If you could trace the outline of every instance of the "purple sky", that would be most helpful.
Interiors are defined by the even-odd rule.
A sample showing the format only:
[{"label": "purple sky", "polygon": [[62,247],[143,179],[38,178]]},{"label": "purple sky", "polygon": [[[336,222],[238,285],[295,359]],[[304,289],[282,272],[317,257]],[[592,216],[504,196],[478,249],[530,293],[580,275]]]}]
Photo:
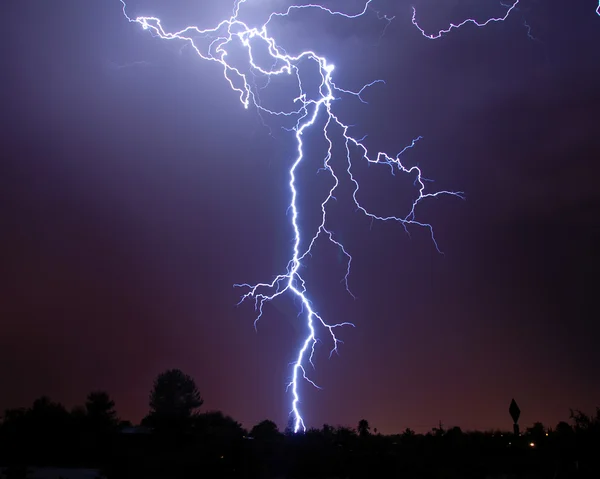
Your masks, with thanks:
[{"label": "purple sky", "polygon": [[[522,408],[521,424],[540,420],[551,425],[568,418],[570,408],[589,410],[600,404],[600,354],[594,282],[598,268],[600,141],[597,129],[600,25],[594,2],[525,1],[508,22],[481,29],[466,27],[436,42],[427,40],[410,24],[410,2],[376,1],[377,10],[397,17],[379,41],[382,25],[373,14],[355,22],[312,13],[280,23],[290,47],[316,48],[335,62],[338,85],[353,89],[378,77],[387,81],[366,93],[368,105],[349,99],[340,110],[373,149],[396,152],[420,134],[425,139],[404,157],[408,164],[418,164],[438,188],[465,191],[467,202],[445,197],[422,206],[420,218],[433,224],[443,255],[438,254],[425,231],[412,230],[410,239],[397,224],[374,224],[353,210],[346,195],[332,209],[332,226],[354,257],[350,284],[356,301],[340,285],[343,266],[333,248],[321,244],[305,272],[316,308],[331,321],[352,321],[358,327],[341,331],[340,356],[327,360],[328,343],[321,345],[313,377],[324,389],[303,388],[306,424],[355,424],[363,417],[384,433],[411,427],[424,432],[441,421],[468,429],[511,428],[508,406],[513,396]],[[286,299],[268,305],[256,334],[252,306],[235,307],[240,293],[232,284],[268,280],[285,269],[291,246],[286,183],[295,145],[284,131],[270,136],[253,109],[244,110],[216,65],[199,61],[179,44],[157,40],[122,17],[119,2],[67,0],[57,3],[24,1],[3,4],[1,117],[0,206],[1,229],[0,338],[0,408],[26,406],[43,393],[72,407],[92,389],[106,389],[114,396],[120,416],[137,422],[146,412],[153,377],[167,368],[178,367],[194,377],[209,409],[221,409],[249,427],[267,417],[285,426],[290,398],[284,389],[302,332],[295,307]],[[194,22],[207,27],[230,9],[230,1],[131,2],[133,14],[158,14],[173,30]],[[405,212],[409,181],[380,169],[357,167],[367,204],[376,211]],[[433,31],[474,12],[483,18],[500,12],[496,3],[460,1],[443,10],[424,0],[416,4],[424,26]],[[314,170],[301,177],[311,192],[300,199],[307,212],[318,206],[327,185],[314,172],[323,154],[314,147]],[[525,20],[538,40],[528,39]]]}]

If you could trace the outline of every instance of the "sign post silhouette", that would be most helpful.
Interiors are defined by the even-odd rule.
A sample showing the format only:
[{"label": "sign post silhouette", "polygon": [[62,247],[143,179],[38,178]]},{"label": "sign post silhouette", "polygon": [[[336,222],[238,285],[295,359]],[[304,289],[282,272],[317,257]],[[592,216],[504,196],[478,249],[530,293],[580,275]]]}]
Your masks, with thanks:
[{"label": "sign post silhouette", "polygon": [[513,420],[513,427],[514,435],[517,436],[519,435],[519,429],[518,420],[520,416],[520,409],[517,404],[515,400],[513,398],[509,407],[509,412]]}]

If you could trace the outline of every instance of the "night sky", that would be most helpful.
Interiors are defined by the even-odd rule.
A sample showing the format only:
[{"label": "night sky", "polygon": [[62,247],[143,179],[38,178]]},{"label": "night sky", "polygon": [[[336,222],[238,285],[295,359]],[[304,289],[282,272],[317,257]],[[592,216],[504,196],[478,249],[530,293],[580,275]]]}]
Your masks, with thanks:
[{"label": "night sky", "polygon": [[[303,387],[303,410],[307,425],[338,424],[354,426],[363,417],[382,432],[425,431],[441,422],[466,429],[511,428],[508,406],[513,396],[521,406],[523,426],[539,420],[550,425],[569,418],[569,407],[591,411],[600,401],[600,354],[596,278],[600,263],[599,129],[600,23],[595,1],[524,0],[507,22],[480,29],[469,25],[437,41],[426,40],[411,24],[411,1],[376,0],[379,12],[397,16],[380,39],[384,25],[373,12],[355,22],[308,11],[277,24],[287,49],[312,48],[333,60],[337,84],[353,90],[379,77],[385,81],[364,93],[368,106],[348,97],[338,109],[370,148],[395,154],[419,134],[425,138],[403,157],[407,165],[418,164],[435,188],[465,191],[466,201],[446,196],[422,205],[419,218],[433,224],[443,256],[437,253],[426,230],[410,229],[410,238],[399,224],[375,223],[352,209],[348,188],[342,188],[331,214],[331,227],[354,257],[350,283],[354,300],[340,284],[345,264],[332,246],[321,242],[304,273],[316,308],[328,321],[353,321],[357,328],[340,330],[340,355],[328,360],[330,345],[323,334],[313,378],[324,390]],[[285,427],[291,397],[284,390],[304,327],[294,305],[286,298],[268,305],[255,333],[252,304],[236,305],[241,293],[233,283],[268,281],[285,269],[292,245],[288,206],[287,171],[294,157],[293,137],[273,122],[271,136],[254,109],[245,110],[222,77],[220,66],[198,60],[182,43],[160,41],[124,19],[118,0],[9,1],[2,2],[0,228],[0,408],[27,406],[42,393],[71,407],[82,402],[90,390],[105,389],[114,396],[120,416],[138,422],[146,413],[152,380],[165,369],[178,367],[194,377],[209,409],[220,409],[249,427],[267,417]],[[171,31],[193,23],[208,27],[231,13],[231,0],[142,1],[130,2],[131,15],[157,14]],[[376,212],[402,214],[413,191],[410,178],[391,177],[385,167],[356,165],[365,204]],[[422,27],[434,32],[471,14],[481,19],[504,12],[495,0],[419,1],[415,2]],[[315,143],[303,175],[300,202],[309,224],[329,182],[316,172],[324,154]],[[349,11],[361,2],[328,2]],[[251,21],[259,21],[260,8],[247,10]]]}]

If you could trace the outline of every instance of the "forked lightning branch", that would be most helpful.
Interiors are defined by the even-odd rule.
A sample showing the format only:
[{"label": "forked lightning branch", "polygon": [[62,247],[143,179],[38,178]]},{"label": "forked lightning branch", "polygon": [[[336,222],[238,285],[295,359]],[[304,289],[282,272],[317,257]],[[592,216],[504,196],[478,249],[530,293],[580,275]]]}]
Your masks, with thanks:
[{"label": "forked lightning branch", "polygon": [[[353,327],[352,323],[331,321],[321,316],[311,302],[311,287],[301,276],[304,263],[318,240],[323,239],[335,245],[346,260],[345,286],[347,290],[352,261],[350,253],[336,237],[328,222],[328,207],[333,199],[343,174],[350,180],[353,189],[352,200],[357,211],[374,221],[395,222],[408,232],[411,228],[422,228],[428,231],[435,247],[439,251],[432,226],[418,219],[418,207],[424,200],[443,195],[462,198],[462,193],[450,191],[431,191],[417,166],[406,167],[401,160],[402,153],[416,144],[420,137],[394,154],[369,151],[362,140],[351,135],[350,126],[335,108],[343,98],[362,100],[364,90],[384,81],[377,78],[356,92],[343,88],[343,79],[336,79],[333,60],[312,51],[290,52],[283,49],[269,30],[275,19],[284,20],[302,10],[313,10],[315,15],[339,16],[340,21],[349,21],[365,15],[373,15],[388,23],[392,20],[372,10],[372,0],[367,0],[359,11],[351,12],[336,11],[319,4],[292,5],[281,11],[271,12],[260,27],[250,27],[244,19],[244,5],[254,0],[236,0],[230,16],[211,28],[191,26],[172,32],[165,30],[159,17],[131,16],[124,0],[120,0],[125,17],[161,39],[184,42],[192,48],[200,59],[220,64],[224,78],[245,108],[253,107],[266,116],[285,116],[292,120],[297,152],[289,167],[287,208],[291,221],[290,228],[293,238],[289,260],[273,281],[256,284],[239,284],[235,286],[247,289],[240,301],[253,301],[257,314],[255,323],[260,320],[266,303],[284,295],[294,296],[300,308],[299,313],[305,322],[306,332],[295,352],[288,389],[291,393],[291,413],[295,433],[306,428],[301,409],[301,389],[303,384],[318,387],[309,376],[318,339],[325,336],[331,341],[331,354],[337,353],[340,342],[339,330],[344,327]],[[353,165],[359,161],[382,166],[413,177],[416,198],[408,210],[395,216],[382,215],[363,206],[359,182],[353,171]],[[299,219],[302,208],[298,201],[297,170],[305,158],[305,132],[320,127],[319,132],[328,145],[323,153],[323,168],[332,178],[333,184],[320,206],[320,224],[313,230],[302,229]],[[260,76],[268,79],[280,75],[292,76],[297,87],[291,109],[266,107],[261,103],[255,79]],[[412,22],[426,39],[437,39],[454,29],[469,25],[481,27],[506,20],[521,0],[515,0],[507,7],[498,4],[501,15],[482,21],[468,19],[437,32],[428,33],[420,26],[416,9],[412,8]],[[344,167],[333,168],[332,161],[333,139],[343,143],[345,151]],[[314,72],[319,94],[310,96],[302,81],[305,72]],[[233,51],[240,51],[244,52],[246,65],[243,69],[231,60]],[[265,68],[255,61],[260,54],[267,50],[271,67]]]}]

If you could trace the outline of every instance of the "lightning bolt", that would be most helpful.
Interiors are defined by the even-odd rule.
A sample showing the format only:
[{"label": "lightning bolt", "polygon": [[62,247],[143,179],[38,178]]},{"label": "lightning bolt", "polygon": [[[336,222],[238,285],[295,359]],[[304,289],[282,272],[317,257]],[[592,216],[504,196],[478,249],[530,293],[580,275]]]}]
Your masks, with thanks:
[{"label": "lightning bolt", "polygon": [[[432,34],[428,34],[423,28],[421,28],[416,19],[416,10],[414,6],[412,9],[413,13],[412,18],[412,23],[426,38],[435,40],[440,38],[444,35],[451,32],[452,30],[460,28],[468,24],[472,24],[478,27],[484,27],[492,23],[502,22],[505,21],[520,2],[520,0],[514,0],[514,3],[511,4],[503,15],[499,17],[492,17],[483,22],[478,22],[477,20],[470,18],[463,21],[457,24],[452,23],[445,29],[440,30],[436,33]],[[505,6],[502,3],[501,6]]]},{"label": "lightning bolt", "polygon": [[[309,298],[306,283],[301,274],[304,260],[312,253],[313,246],[321,238],[328,240],[341,252],[346,262],[346,273],[342,280],[347,291],[351,294],[348,281],[353,258],[328,226],[327,211],[340,182],[340,175],[345,175],[353,186],[352,199],[356,210],[372,220],[400,223],[408,235],[411,226],[428,230],[436,249],[440,251],[431,225],[416,219],[416,210],[421,201],[444,194],[463,199],[463,193],[443,190],[430,192],[426,187],[427,181],[417,166],[406,167],[401,160],[401,155],[423,138],[417,137],[394,157],[383,152],[371,153],[364,144],[364,138],[356,138],[349,133],[351,126],[340,119],[335,109],[335,102],[345,96],[365,102],[362,95],[366,89],[384,82],[377,79],[357,91],[345,89],[335,83],[333,78],[334,66],[327,58],[309,50],[293,55],[285,51],[269,33],[269,27],[276,18],[287,17],[300,10],[311,9],[328,15],[352,19],[366,15],[371,7],[372,0],[367,0],[360,11],[349,13],[334,10],[318,4],[293,5],[282,11],[270,13],[265,22],[258,27],[251,27],[240,19],[240,9],[247,0],[234,0],[232,15],[212,28],[202,29],[196,26],[190,26],[175,32],[166,32],[159,18],[147,16],[129,17],[125,0],[120,0],[124,16],[129,22],[136,23],[156,37],[183,42],[191,46],[201,59],[220,64],[223,69],[223,75],[246,109],[252,105],[260,114],[293,119],[291,131],[295,137],[297,154],[289,170],[289,207],[294,240],[290,258],[284,272],[276,276],[271,282],[234,285],[247,290],[240,301],[252,300],[256,311],[255,328],[262,315],[265,304],[285,294],[291,295],[300,305],[299,315],[305,316],[307,332],[292,363],[291,379],[288,385],[292,395],[291,412],[295,433],[306,428],[300,409],[300,384],[302,380],[318,388],[307,373],[307,366],[312,365],[319,331],[325,332],[330,338],[332,346],[330,356],[338,352],[338,347],[342,342],[336,335],[338,328],[355,326],[350,322],[329,323],[317,312]],[[392,173],[400,172],[414,178],[416,197],[406,214],[397,216],[378,215],[366,209],[360,201],[360,185],[352,170],[356,158],[374,164],[389,167]],[[317,228],[309,234],[300,228],[297,182],[297,171],[304,158],[304,134],[324,118],[322,133],[327,145],[321,170],[330,174],[333,183],[321,205],[321,220]],[[293,100],[295,107],[287,109],[274,109],[264,106],[260,100],[256,77],[266,78],[266,87],[272,77],[290,75],[297,85],[297,95]],[[515,0],[503,16],[489,19],[481,23],[471,18],[433,34],[426,33],[416,20],[416,9],[412,10],[412,23],[427,39],[436,39],[467,24],[483,27],[493,22],[504,21],[520,1]],[[332,137],[336,132],[345,149],[344,167],[337,172],[332,165],[333,147]],[[310,94],[302,83],[301,70],[316,66],[318,84],[317,95]],[[259,65],[255,58],[256,47],[260,46],[267,49],[271,66],[267,68]],[[246,66],[242,68],[229,58],[232,50],[240,47],[245,53]],[[392,19],[375,11],[378,19],[387,21],[386,29]]]}]

